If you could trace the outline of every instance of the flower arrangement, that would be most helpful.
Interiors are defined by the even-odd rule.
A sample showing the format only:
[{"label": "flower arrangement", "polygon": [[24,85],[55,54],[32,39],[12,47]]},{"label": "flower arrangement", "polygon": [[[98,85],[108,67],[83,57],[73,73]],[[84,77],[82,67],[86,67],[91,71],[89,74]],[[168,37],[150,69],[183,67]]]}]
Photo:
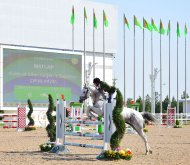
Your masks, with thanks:
[{"label": "flower arrangement", "polygon": [[104,157],[107,159],[119,160],[120,159],[130,160],[132,157],[132,151],[131,150],[127,148],[128,149],[123,150],[119,148],[118,147],[115,151],[111,150],[108,150],[104,152]]},{"label": "flower arrangement", "polygon": [[47,143],[43,143],[45,144],[42,144],[39,146],[41,151],[43,152],[47,152],[51,150],[54,146],[54,144]]}]

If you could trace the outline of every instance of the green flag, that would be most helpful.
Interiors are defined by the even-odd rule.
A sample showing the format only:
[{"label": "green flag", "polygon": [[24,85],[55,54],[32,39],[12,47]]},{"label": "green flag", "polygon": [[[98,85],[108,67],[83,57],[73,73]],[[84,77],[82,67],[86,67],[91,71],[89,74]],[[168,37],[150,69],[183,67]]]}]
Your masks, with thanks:
[{"label": "green flag", "polygon": [[104,26],[107,27],[108,27],[108,21],[105,11],[103,9],[103,14]]},{"label": "green flag", "polygon": [[148,23],[143,17],[143,27],[147,29],[151,32],[152,32],[152,27],[150,23]]},{"label": "green flag", "polygon": [[124,14],[124,22],[129,30],[130,28],[130,26],[128,21],[126,17],[125,16]]},{"label": "green flag", "polygon": [[187,32],[188,34],[186,23],[185,25],[184,32],[185,38],[187,36]]},{"label": "green flag", "polygon": [[160,26],[159,33],[164,35],[165,33],[165,29],[164,29],[162,21],[160,19]]},{"label": "green flag", "polygon": [[94,28],[98,29],[97,28],[97,21],[96,16],[94,11],[93,16],[93,24]]},{"label": "green flag", "polygon": [[155,24],[153,19],[151,19],[151,24],[154,30],[154,31],[158,32],[158,29],[156,25]]},{"label": "green flag", "polygon": [[179,23],[177,21],[177,29],[176,34],[177,32],[177,37],[180,37],[180,32]]},{"label": "green flag", "polygon": [[168,23],[167,35],[171,34],[170,33],[170,29],[171,31],[170,26],[170,19]]},{"label": "green flag", "polygon": [[75,17],[74,6],[72,8],[72,12],[70,20],[70,23],[73,25],[75,21]]},{"label": "green flag", "polygon": [[84,17],[87,22],[87,17],[86,8],[84,6]]},{"label": "green flag", "polygon": [[70,20],[70,24],[71,22],[72,26],[75,22],[75,14],[74,5],[72,8],[72,12]]},{"label": "green flag", "polygon": [[134,17],[134,25],[135,25],[142,29],[142,27],[140,23],[137,19],[135,15]]}]

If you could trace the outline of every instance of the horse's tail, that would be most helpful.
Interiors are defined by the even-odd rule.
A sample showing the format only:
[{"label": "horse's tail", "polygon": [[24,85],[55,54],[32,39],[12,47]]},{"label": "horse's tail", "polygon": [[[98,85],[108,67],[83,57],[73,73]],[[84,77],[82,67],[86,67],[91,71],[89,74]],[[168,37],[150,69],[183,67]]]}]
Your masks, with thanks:
[{"label": "horse's tail", "polygon": [[143,112],[141,113],[145,121],[145,123],[151,122],[158,123],[158,121],[154,115],[148,112]]}]

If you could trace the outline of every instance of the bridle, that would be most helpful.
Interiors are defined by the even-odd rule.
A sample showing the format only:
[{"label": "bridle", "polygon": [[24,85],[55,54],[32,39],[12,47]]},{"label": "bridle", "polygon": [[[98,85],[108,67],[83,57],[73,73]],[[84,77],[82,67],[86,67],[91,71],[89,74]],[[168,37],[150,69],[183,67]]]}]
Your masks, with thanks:
[{"label": "bridle", "polygon": [[[81,96],[80,95],[79,102],[81,103],[88,98],[89,98],[88,93],[89,93],[89,89],[86,85],[85,83],[85,86],[83,88],[83,94],[85,95]],[[84,90],[85,88],[85,92]]]}]

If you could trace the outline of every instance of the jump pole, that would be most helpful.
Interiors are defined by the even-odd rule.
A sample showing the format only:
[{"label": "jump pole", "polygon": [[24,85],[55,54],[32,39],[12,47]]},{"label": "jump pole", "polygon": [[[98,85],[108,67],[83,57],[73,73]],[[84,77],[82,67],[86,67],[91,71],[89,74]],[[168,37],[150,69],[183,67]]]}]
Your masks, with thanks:
[{"label": "jump pole", "polygon": [[[104,104],[104,111],[105,109],[104,116],[104,122],[97,121],[99,122],[85,121],[82,120],[78,121],[70,121],[66,120],[66,102],[64,101],[60,101],[57,105],[57,114],[58,116],[56,118],[56,146],[49,152],[55,153],[59,153],[61,152],[66,153],[70,152],[67,146],[74,146],[90,148],[95,148],[104,150],[108,150],[108,144],[110,143],[110,139],[112,134],[114,130],[114,127],[112,117],[113,105],[112,103],[108,103]],[[97,135],[90,134],[92,135],[78,134],[74,134],[65,132],[65,124],[67,123],[71,123],[86,124],[90,125],[91,124],[104,124],[104,144],[103,146],[99,146],[90,144],[86,144],[74,143],[66,142],[66,140],[65,136],[68,135],[73,136],[77,136],[92,137]],[[63,144],[57,143],[57,139],[59,138],[62,138],[63,140]],[[111,108],[112,110],[112,111],[110,110]]]}]

